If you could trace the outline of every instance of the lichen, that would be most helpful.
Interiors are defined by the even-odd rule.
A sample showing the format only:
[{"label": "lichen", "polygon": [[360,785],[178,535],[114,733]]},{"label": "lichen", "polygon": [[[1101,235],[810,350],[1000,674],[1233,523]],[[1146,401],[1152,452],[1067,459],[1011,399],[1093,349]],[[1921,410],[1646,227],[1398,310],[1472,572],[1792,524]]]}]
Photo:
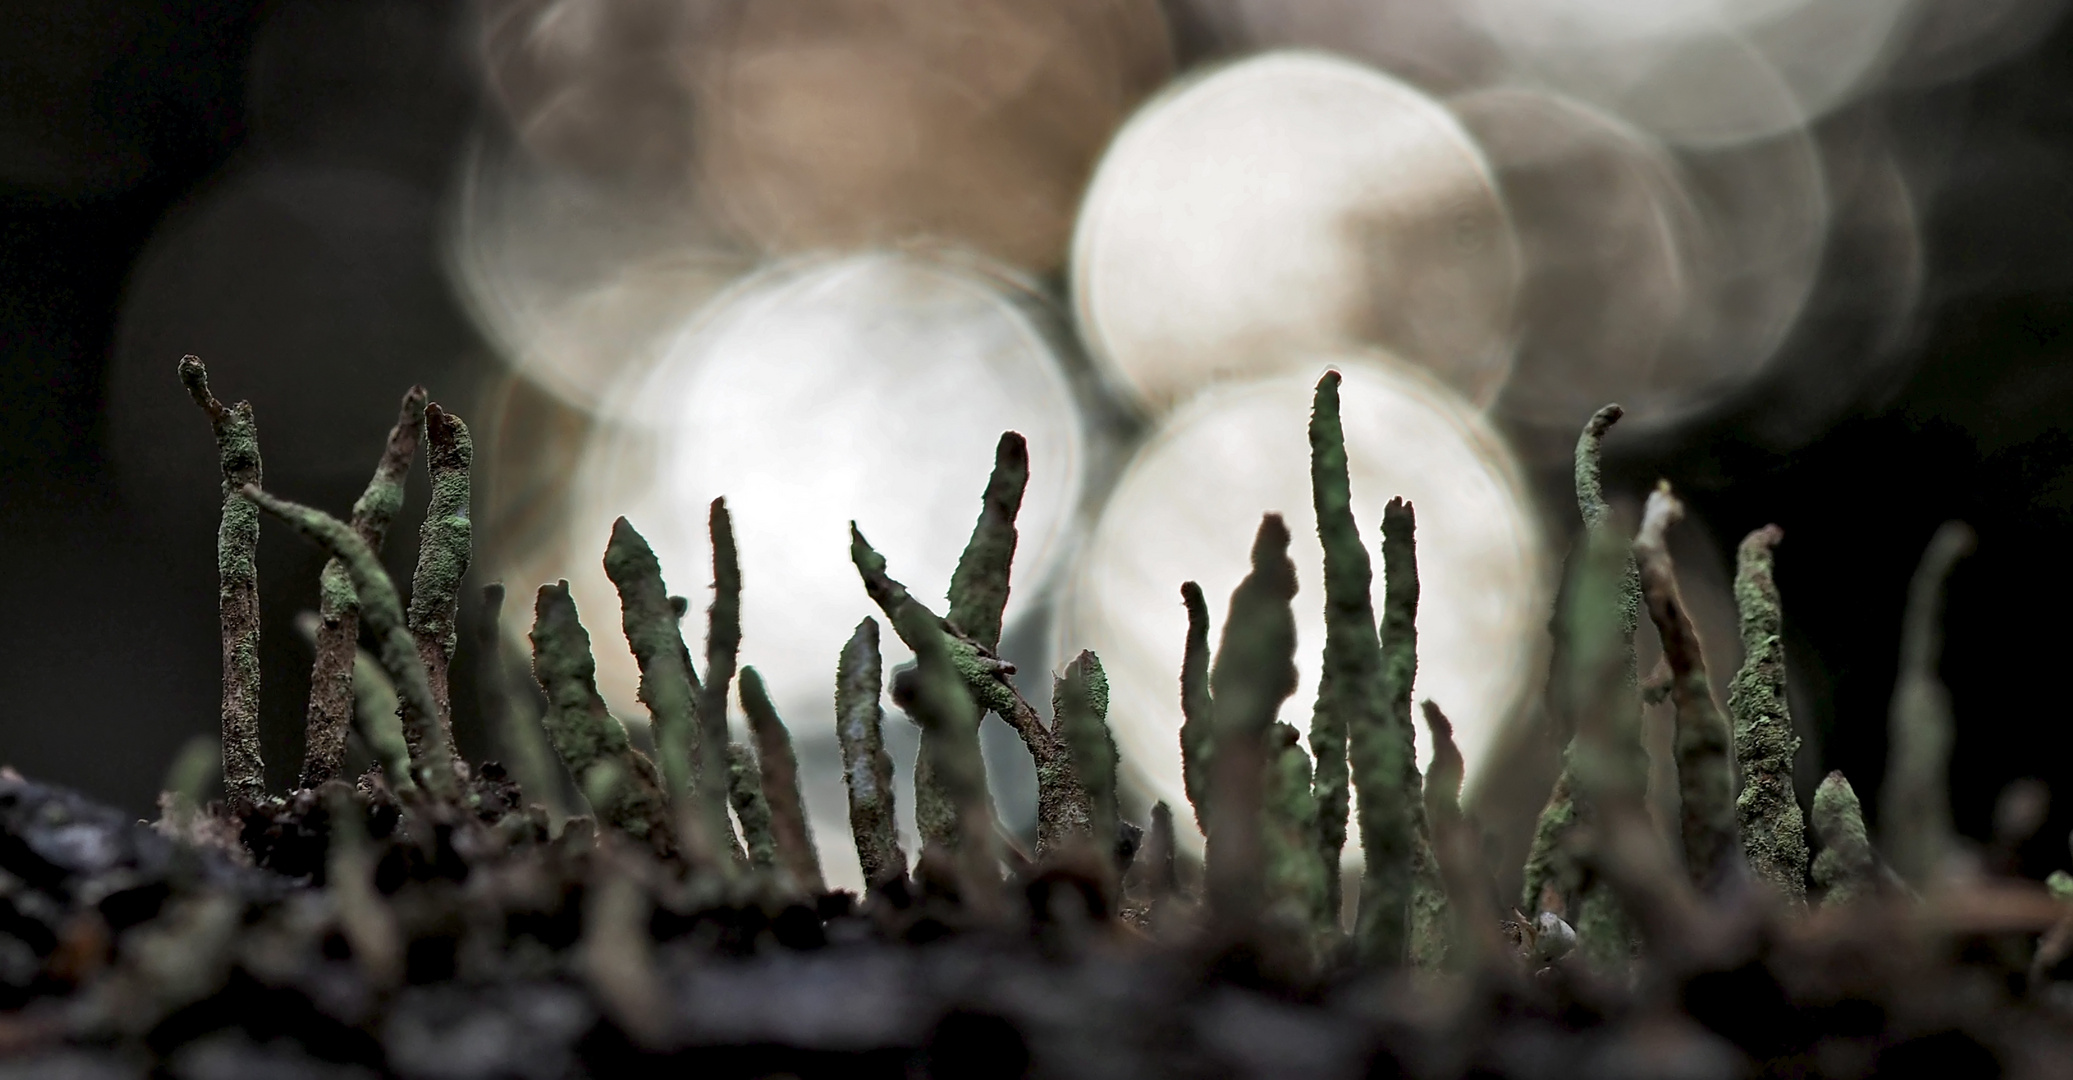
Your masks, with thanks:
[{"label": "lichen", "polygon": [[[472,546],[471,504],[473,445],[469,431],[460,418],[433,402],[425,409],[425,435],[431,498],[421,532],[407,620],[426,672],[445,753],[454,756],[449,666],[457,640],[458,599],[470,563]],[[414,755],[435,752],[421,743],[418,736],[406,729],[413,742]],[[460,768],[457,754],[448,767]]]},{"label": "lichen", "polygon": [[1290,534],[1279,515],[1264,515],[1252,548],[1250,571],[1233,592],[1210,677],[1215,719],[1206,861],[1207,894],[1218,917],[1234,925],[1250,925],[1260,916],[1265,900],[1261,889],[1266,854],[1261,835],[1270,753],[1268,739],[1280,707],[1296,688],[1295,627],[1291,604],[1298,589],[1294,565],[1287,556]]},{"label": "lichen", "polygon": [[1325,630],[1322,666],[1310,728],[1310,746],[1315,759],[1314,791],[1318,807],[1318,851],[1326,886],[1322,924],[1336,929],[1341,907],[1339,865],[1347,837],[1349,802],[1348,740],[1351,729],[1380,730],[1385,723],[1381,713],[1386,707],[1382,651],[1372,599],[1372,565],[1352,511],[1350,482],[1339,403],[1340,374],[1328,371],[1317,385],[1309,427],[1313,503],[1323,555]]},{"label": "lichen", "polygon": [[1823,848],[1812,862],[1812,876],[1824,906],[1838,906],[1872,894],[1876,884],[1876,867],[1859,800],[1842,771],[1832,771],[1817,787],[1811,807],[1811,826]]},{"label": "lichen", "polygon": [[1799,746],[1788,712],[1780,598],[1773,574],[1773,551],[1783,532],[1773,524],[1751,533],[1739,544],[1735,588],[1744,660],[1731,685],[1728,703],[1734,726],[1733,744],[1743,786],[1735,802],[1743,854],[1752,872],[1781,892],[1789,904],[1803,904],[1808,860],[1804,824],[1792,783],[1794,758]]},{"label": "lichen", "polygon": [[1880,798],[1882,847],[1895,872],[1918,889],[1933,885],[1952,846],[1948,778],[1953,732],[1950,697],[1939,676],[1945,583],[1957,563],[1973,550],[1973,532],[1962,523],[1948,522],[1934,534],[1911,581],[1903,622],[1899,670],[1890,712],[1888,765]]},{"label": "lichen", "polygon": [[860,621],[839,657],[836,684],[836,729],[842,757],[852,833],[866,883],[874,888],[906,875],[906,859],[898,843],[891,757],[885,751],[882,733],[883,714],[880,699],[882,682],[878,623],[869,617]]},{"label": "lichen", "polygon": [[1073,768],[1086,793],[1091,815],[1092,836],[1098,851],[1113,852],[1117,844],[1120,820],[1117,785],[1120,755],[1108,723],[1109,683],[1098,658],[1092,651],[1083,651],[1068,664],[1053,686],[1053,721],[1070,755]]},{"label": "lichen", "polygon": [[770,700],[763,681],[753,667],[744,667],[740,674],[740,698],[755,743],[765,802],[768,806],[779,866],[787,872],[795,886],[812,896],[824,891],[822,872],[799,784],[797,763],[789,733]]},{"label": "lichen", "polygon": [[981,513],[951,579],[947,619],[960,635],[990,651],[998,647],[1010,585],[1010,574],[1018,538],[1015,522],[1029,477],[1029,463],[1026,442],[1018,432],[1004,432],[997,445],[994,464],[983,498]]}]

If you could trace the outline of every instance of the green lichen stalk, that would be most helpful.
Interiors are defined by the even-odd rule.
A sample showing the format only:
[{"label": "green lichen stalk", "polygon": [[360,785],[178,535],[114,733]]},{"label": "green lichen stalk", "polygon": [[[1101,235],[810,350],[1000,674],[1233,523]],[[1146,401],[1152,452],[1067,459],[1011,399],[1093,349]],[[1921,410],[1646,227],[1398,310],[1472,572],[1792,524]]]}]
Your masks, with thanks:
[{"label": "green lichen stalk", "polygon": [[1183,720],[1179,732],[1179,737],[1185,792],[1192,806],[1198,829],[1206,836],[1208,827],[1206,808],[1210,783],[1209,774],[1215,723],[1213,698],[1210,689],[1209,615],[1203,594],[1197,582],[1187,581],[1180,587],[1188,622],[1180,680],[1180,697]]},{"label": "green lichen stalk", "polygon": [[1362,710],[1348,733],[1353,782],[1360,795],[1359,825],[1365,863],[1356,928],[1357,952],[1368,963],[1399,965],[1410,958],[1412,909],[1420,875],[1421,814],[1416,793],[1418,787],[1410,707],[1416,664],[1415,618],[1418,598],[1414,538],[1415,521],[1410,505],[1399,497],[1385,507],[1383,547],[1385,585],[1381,636],[1380,708]]},{"label": "green lichen stalk", "polygon": [[218,450],[223,500],[218,538],[219,612],[222,647],[222,682],[220,724],[225,789],[232,802],[252,803],[265,797],[264,767],[258,739],[260,614],[257,587],[256,555],[260,512],[240,492],[262,483],[262,466],[252,406],[244,401],[226,407],[210,392],[205,365],[192,354],[180,360],[177,373],[190,395],[210,419]]},{"label": "green lichen stalk", "polygon": [[500,617],[507,592],[501,583],[491,583],[482,589],[482,614],[477,633],[477,685],[488,725],[496,734],[512,774],[524,794],[534,802],[560,811],[560,785],[551,750],[530,699],[521,706],[511,691],[510,668],[506,657]]},{"label": "green lichen stalk", "polygon": [[[697,699],[694,715],[698,730],[689,748],[698,791],[717,793],[727,788],[729,767],[721,748],[729,744],[727,701],[735,672],[741,636],[740,607],[741,580],[737,548],[724,498],[715,498],[709,506],[709,533],[712,553],[714,599],[708,610],[707,661],[704,684],[692,683]],[[710,800],[703,816],[709,831],[715,828],[735,859],[744,857],[730,829],[718,826]],[[684,650],[683,668],[690,672],[689,652]]]},{"label": "green lichen stalk", "polygon": [[1214,752],[1209,795],[1206,867],[1207,894],[1219,918],[1233,925],[1249,925],[1260,915],[1265,899],[1262,889],[1266,850],[1261,836],[1271,749],[1267,742],[1281,704],[1293,693],[1297,678],[1294,660],[1296,641],[1291,603],[1298,590],[1294,566],[1287,554],[1290,536],[1280,516],[1268,513],[1261,522],[1251,553],[1251,571],[1234,590],[1210,678],[1215,707]]},{"label": "green lichen stalk", "polygon": [[1329,371],[1317,385],[1309,428],[1313,501],[1324,558],[1325,639],[1322,669],[1308,738],[1315,761],[1314,791],[1318,806],[1318,849],[1326,883],[1325,926],[1336,929],[1341,907],[1339,866],[1347,835],[1349,805],[1348,732],[1355,727],[1378,728],[1383,724],[1382,652],[1372,600],[1372,565],[1352,512],[1350,484],[1339,402],[1340,375]]},{"label": "green lichen stalk", "polygon": [[778,860],[778,844],[773,824],[773,813],[765,792],[766,782],[758,761],[748,747],[738,743],[730,743],[725,750],[729,771],[729,798],[741,823],[748,863],[751,867],[767,870],[776,867]]},{"label": "green lichen stalk", "polygon": [[1117,791],[1119,753],[1107,721],[1109,702],[1109,682],[1096,654],[1082,650],[1054,683],[1053,704],[1054,724],[1070,754],[1073,769],[1084,787],[1091,813],[1092,836],[1099,852],[1116,851],[1120,818]]},{"label": "green lichen stalk", "polygon": [[[923,744],[932,770],[949,799],[955,815],[954,864],[967,901],[980,914],[990,914],[997,904],[998,860],[993,811],[977,736],[978,714],[953,655],[951,635],[918,603],[895,604],[890,614],[897,634],[914,649],[917,659],[913,713],[924,732],[936,736]],[[853,527],[854,547],[860,569],[865,567],[868,549]]]},{"label": "green lichen stalk", "polygon": [[907,860],[898,843],[891,757],[885,751],[882,733],[883,713],[881,704],[882,672],[878,623],[869,617],[861,620],[839,656],[836,687],[836,729],[842,757],[851,828],[864,879],[872,887],[905,876]]},{"label": "green lichen stalk", "polygon": [[[352,693],[351,717],[364,743],[382,771],[384,780],[392,792],[403,794],[415,792],[417,788],[410,774],[410,756],[399,718],[400,700],[394,684],[375,656],[355,646],[347,688]],[[318,613],[304,612],[297,618],[297,627],[307,641],[315,645],[324,626]]]},{"label": "green lichen stalk", "polygon": [[[327,561],[320,576],[320,607],[306,723],[306,742],[300,785],[311,789],[336,776],[343,762],[347,733],[354,714],[354,677],[360,619],[357,600],[344,565],[335,558]],[[408,470],[418,448],[426,402],[425,387],[415,385],[405,395],[372,478],[353,508],[350,526],[379,555],[394,517],[403,503]]]},{"label": "green lichen stalk", "polygon": [[1734,746],[1743,786],[1736,802],[1743,854],[1752,872],[1779,890],[1794,905],[1803,903],[1808,858],[1803,820],[1792,783],[1793,761],[1799,745],[1788,713],[1780,599],[1773,575],[1773,551],[1783,532],[1772,524],[1751,533],[1739,544],[1735,585],[1744,660],[1731,685],[1728,703],[1734,726]]},{"label": "green lichen stalk", "polygon": [[998,441],[994,465],[983,498],[982,511],[951,579],[947,619],[958,633],[986,650],[997,649],[1003,626],[1003,615],[1009,594],[1010,573],[1018,539],[1016,519],[1029,477],[1029,462],[1026,442],[1018,432],[1004,432]]},{"label": "green lichen stalk", "polygon": [[261,508],[283,520],[344,564],[359,602],[361,616],[377,643],[376,657],[400,694],[404,736],[427,748],[425,754],[411,754],[412,773],[418,785],[434,800],[452,803],[459,795],[451,746],[435,722],[436,709],[423,665],[405,620],[400,598],[378,557],[347,524],[317,510],[271,496],[254,485],[245,486],[244,494]]},{"label": "green lichen stalk", "polygon": [[797,762],[788,731],[772,704],[762,679],[753,667],[743,667],[740,676],[740,699],[756,744],[765,801],[769,807],[778,861],[797,886],[812,895],[824,891],[822,874],[798,778]]},{"label": "green lichen stalk", "polygon": [[1266,906],[1262,917],[1271,925],[1308,928],[1317,926],[1326,901],[1325,865],[1315,856],[1319,806],[1313,795],[1313,772],[1310,758],[1302,751],[1300,733],[1292,726],[1278,722],[1270,728],[1262,846],[1264,855]]},{"label": "green lichen stalk", "polygon": [[1949,694],[1939,676],[1945,583],[1958,561],[1970,553],[1975,542],[1971,529],[1960,522],[1947,522],[1934,534],[1912,579],[1903,622],[1899,673],[1890,711],[1887,775],[1880,793],[1883,849],[1894,870],[1918,890],[1933,885],[1952,845],[1948,781],[1953,725]]},{"label": "green lichen stalk", "polygon": [[597,816],[662,854],[674,849],[673,831],[660,778],[653,764],[631,747],[621,722],[610,714],[597,689],[589,634],[582,624],[565,581],[538,589],[533,630],[534,675],[548,699],[544,725],[565,767],[578,781]]},{"label": "green lichen stalk", "polygon": [[701,786],[695,767],[701,738],[697,701],[701,689],[682,637],[678,613],[664,585],[659,564],[649,544],[623,516],[614,522],[603,564],[620,597],[622,630],[640,670],[639,698],[650,712],[659,764],[687,857],[699,864],[725,871],[734,865],[727,852],[735,845],[721,791]]},{"label": "green lichen stalk", "polygon": [[[420,534],[419,559],[414,573],[408,623],[426,672],[436,710],[436,722],[447,754],[453,753],[449,664],[457,641],[458,597],[470,563],[472,543],[471,504],[472,438],[461,419],[432,402],[425,410],[425,437],[432,498]],[[413,754],[428,753],[413,733]],[[457,756],[451,767],[460,768]]]},{"label": "green lichen stalk", "polygon": [[1824,906],[1841,905],[1871,894],[1876,885],[1876,865],[1858,797],[1842,772],[1833,770],[1817,788],[1812,802],[1811,826],[1823,849],[1812,862],[1812,876]]},{"label": "green lichen stalk", "polygon": [[1666,539],[1667,529],[1682,518],[1683,507],[1664,482],[1650,495],[1633,547],[1640,569],[1643,593],[1652,621],[1656,625],[1671,678],[1671,694],[1676,716],[1675,750],[1681,803],[1680,828],[1687,864],[1693,881],[1704,889],[1720,881],[1740,855],[1728,723],[1714,700],[1697,632],[1682,601]]}]

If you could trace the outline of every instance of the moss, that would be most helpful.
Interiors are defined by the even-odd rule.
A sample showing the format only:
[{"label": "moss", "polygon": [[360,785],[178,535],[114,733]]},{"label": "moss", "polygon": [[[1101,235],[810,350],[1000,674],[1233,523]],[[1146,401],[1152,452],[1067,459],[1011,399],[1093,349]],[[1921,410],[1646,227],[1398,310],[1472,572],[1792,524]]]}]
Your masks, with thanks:
[{"label": "moss", "polygon": [[1744,660],[1731,685],[1728,704],[1734,725],[1734,747],[1743,787],[1735,802],[1743,854],[1751,870],[1795,904],[1803,903],[1808,862],[1804,823],[1792,784],[1794,758],[1800,745],[1788,713],[1780,599],[1773,575],[1773,550],[1783,534],[1774,524],[1751,533],[1739,546],[1735,585]]},{"label": "moss", "polygon": [[906,859],[898,844],[891,756],[885,752],[882,733],[883,714],[880,699],[882,684],[878,623],[869,617],[860,621],[839,657],[836,686],[836,729],[842,757],[851,828],[866,883],[874,886],[906,875]]}]

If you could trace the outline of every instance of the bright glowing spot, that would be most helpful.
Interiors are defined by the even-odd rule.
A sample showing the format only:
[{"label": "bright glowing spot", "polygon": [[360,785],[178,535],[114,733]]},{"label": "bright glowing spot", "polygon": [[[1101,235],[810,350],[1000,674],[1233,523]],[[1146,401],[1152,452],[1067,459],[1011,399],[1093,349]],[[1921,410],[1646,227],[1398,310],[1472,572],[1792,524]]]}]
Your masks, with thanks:
[{"label": "bright glowing spot", "polygon": [[1298,691],[1282,708],[1281,719],[1307,730],[1321,658],[1323,634],[1322,562],[1309,483],[1308,421],[1315,380],[1329,362],[1346,376],[1341,393],[1355,515],[1375,563],[1377,605],[1381,597],[1380,524],[1383,507],[1393,495],[1410,498],[1416,511],[1420,580],[1418,698],[1433,698],[1447,711],[1471,770],[1531,684],[1542,649],[1549,599],[1542,538],[1507,449],[1466,402],[1416,373],[1355,358],[1310,356],[1303,373],[1211,389],[1175,413],[1131,462],[1069,577],[1061,613],[1061,645],[1097,650],[1112,680],[1111,715],[1125,768],[1150,797],[1165,800],[1187,818],[1178,749],[1178,681],[1186,624],[1178,589],[1184,579],[1200,582],[1212,611],[1212,644],[1221,636],[1229,595],[1246,572],[1251,541],[1263,512],[1280,512],[1295,535],[1291,553],[1297,567]]},{"label": "bright glowing spot", "polygon": [[[601,690],[621,717],[645,716],[635,698],[638,674],[618,632],[618,599],[600,564],[611,521],[623,513],[652,542],[672,590],[693,600],[684,635],[701,657],[712,567],[706,520],[709,500],[724,495],[732,512],[744,582],[742,662],[759,668],[795,737],[804,768],[823,767],[806,793],[832,874],[854,867],[840,782],[824,767],[833,760],[832,696],[836,657],[858,620],[879,614],[863,591],[849,556],[849,523],[853,518],[911,590],[938,609],[977,512],[1001,431],[1018,430],[1029,440],[1032,475],[1022,508],[1010,621],[1032,605],[1061,547],[1081,490],[1082,425],[1038,310],[1005,279],[919,256],[875,253],[782,266],[748,279],[687,329],[652,372],[615,392],[611,412],[629,420],[598,435],[579,472],[562,568],[596,642]],[[906,657],[894,635],[885,632],[887,668]],[[888,725],[905,723],[889,705]]]},{"label": "bright glowing spot", "polygon": [[1518,260],[1506,213],[1479,151],[1445,107],[1405,84],[1360,65],[1318,53],[1272,53],[1220,69],[1157,99],[1128,124],[1104,157],[1083,204],[1072,255],[1074,304],[1092,349],[1154,407],[1171,405],[1211,381],[1284,371],[1318,349],[1379,346],[1426,368],[1469,398],[1486,402],[1504,379]]}]

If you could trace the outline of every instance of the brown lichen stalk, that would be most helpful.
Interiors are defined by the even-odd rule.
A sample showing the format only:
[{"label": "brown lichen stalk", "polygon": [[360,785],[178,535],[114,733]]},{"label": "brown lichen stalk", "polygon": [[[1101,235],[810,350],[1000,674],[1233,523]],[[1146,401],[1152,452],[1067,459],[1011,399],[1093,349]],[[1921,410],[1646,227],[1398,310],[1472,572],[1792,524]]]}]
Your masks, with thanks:
[{"label": "brown lichen stalk", "polygon": [[824,891],[821,869],[798,778],[798,767],[789,733],[770,700],[762,679],[753,667],[743,667],[740,676],[740,697],[756,746],[763,793],[771,815],[771,823],[778,862],[796,886],[811,895]]},{"label": "brown lichen stalk", "polygon": [[[334,557],[326,562],[320,578],[319,624],[316,631],[301,786],[313,789],[337,775],[344,758],[346,738],[354,712],[354,669],[360,622],[357,599],[344,565]],[[349,524],[372,551],[381,553],[391,522],[403,503],[408,471],[417,449],[424,417],[426,390],[416,385],[405,394],[372,478],[355,504]]]},{"label": "brown lichen stalk", "polygon": [[852,833],[866,884],[874,887],[906,875],[906,861],[897,839],[892,762],[883,744],[882,675],[878,623],[869,617],[861,620],[840,655],[837,672],[836,719]]},{"label": "brown lichen stalk", "polygon": [[[458,597],[470,563],[472,545],[471,502],[472,438],[462,420],[434,403],[425,408],[425,432],[432,498],[423,524],[409,610],[409,627],[424,667],[436,712],[434,718],[447,753],[453,754],[450,678],[449,667],[457,641]],[[430,752],[418,741],[420,737],[406,729],[415,756]],[[465,771],[456,754],[449,767]]]},{"label": "brown lichen stalk", "polygon": [[260,685],[259,647],[260,623],[256,561],[260,511],[240,493],[246,487],[262,484],[262,466],[252,406],[246,400],[226,407],[210,392],[206,368],[198,358],[189,354],[179,361],[178,375],[196,404],[209,416],[217,445],[222,479],[222,507],[218,538],[219,610],[222,650],[222,683],[220,718],[224,784],[232,802],[254,802],[265,797],[265,777],[258,736]]}]

